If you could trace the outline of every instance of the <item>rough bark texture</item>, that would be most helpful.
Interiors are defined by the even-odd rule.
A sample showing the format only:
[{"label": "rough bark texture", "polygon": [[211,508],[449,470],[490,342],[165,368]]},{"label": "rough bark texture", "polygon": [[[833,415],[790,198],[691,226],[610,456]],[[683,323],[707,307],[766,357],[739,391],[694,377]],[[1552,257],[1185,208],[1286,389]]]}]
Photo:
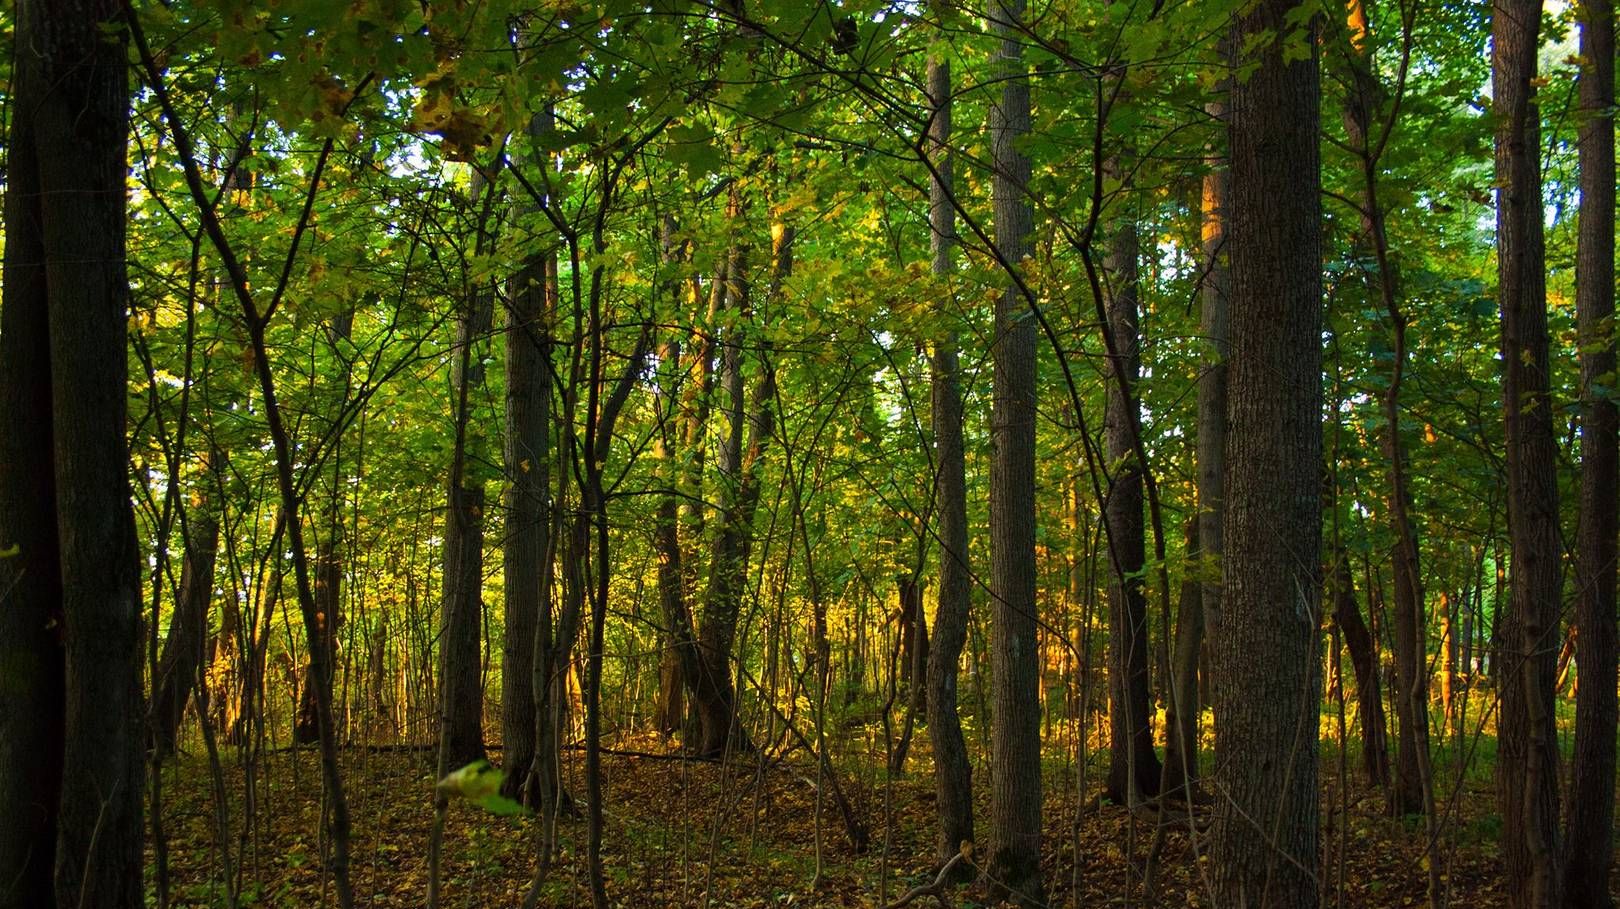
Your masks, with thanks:
[{"label": "rough bark texture", "polygon": [[539,803],[534,760],[537,725],[537,701],[533,681],[536,653],[536,633],[541,613],[543,563],[547,556],[549,531],[550,425],[549,325],[545,305],[547,257],[535,256],[518,274],[511,289],[506,338],[506,417],[505,464],[509,483],[503,564],[505,596],[505,642],[503,652],[503,796],[528,799],[532,807]]},{"label": "rough bark texture", "polygon": [[184,557],[175,609],[159,663],[151,709],[152,745],[164,754],[172,754],[176,747],[179,727],[203,661],[208,637],[208,612],[211,599],[219,530],[218,520],[203,506],[188,529],[189,545]]},{"label": "rough bark texture", "polygon": [[1557,755],[1554,722],[1554,672],[1559,643],[1560,549],[1556,471],[1557,448],[1549,388],[1549,347],[1544,262],[1543,205],[1539,167],[1539,113],[1534,97],[1541,0],[1495,0],[1493,5],[1492,92],[1496,134],[1498,289],[1502,318],[1503,406],[1506,421],[1508,518],[1511,553],[1511,591],[1498,638],[1500,708],[1497,776],[1503,823],[1501,850],[1510,906],[1541,909],[1559,904]]},{"label": "rough bark texture", "polygon": [[[1035,552],[1036,326],[1019,287],[1010,280],[997,299],[992,361],[990,516],[992,617],[991,850],[985,871],[994,891],[1026,906],[1041,906],[1045,900],[1040,866],[1041,798],[1039,675],[1035,595],[1036,575]],[[1017,145],[1030,128],[1029,81],[1021,50],[1022,0],[991,0],[988,15],[998,40],[991,67],[1003,90],[989,112],[992,145],[995,244],[1004,266],[1017,270],[1031,253],[1032,209],[1026,192],[1031,164]]]},{"label": "rough bark texture", "polygon": [[[957,854],[963,841],[973,841],[972,773],[957,707],[960,658],[966,641],[972,582],[968,554],[963,419],[956,332],[948,331],[934,345],[930,361],[937,525],[940,548],[939,587],[935,617],[932,658],[927,669],[929,731],[934,755],[936,804],[939,823],[935,858],[943,864]],[[948,62],[932,56],[927,63],[928,91],[932,108],[929,136],[935,174],[930,184],[931,272],[941,280],[952,274],[955,233],[952,162],[948,152],[951,129],[951,76]]]},{"label": "rough bark texture", "polygon": [[5,304],[0,346],[5,391],[1,547],[20,547],[0,568],[3,692],[0,724],[0,765],[6,777],[0,811],[8,820],[0,844],[3,905],[141,907],[142,702],[138,644],[139,602],[135,534],[127,481],[125,212],[128,117],[127,60],[119,5],[105,0],[19,4],[6,211]]},{"label": "rough bark texture", "polygon": [[[1310,907],[1318,904],[1318,753],[1321,467],[1321,356],[1322,302],[1318,130],[1319,79],[1314,24],[1292,22],[1293,0],[1262,0],[1240,16],[1231,42],[1234,64],[1252,72],[1232,84],[1229,118],[1231,192],[1228,227],[1233,299],[1242,302],[1231,309],[1222,605],[1207,614],[1215,650],[1218,788],[1221,793],[1212,849],[1217,904],[1226,907]],[[1285,46],[1304,47],[1305,58],[1284,60]],[[1262,32],[1278,36],[1252,47]]]},{"label": "rough bark texture", "polygon": [[[1128,215],[1117,219],[1104,265],[1108,278],[1107,314],[1115,357],[1109,358],[1104,433],[1104,452],[1113,472],[1105,507],[1111,557],[1115,560],[1109,591],[1110,762],[1105,791],[1109,799],[1123,805],[1158,793],[1161,770],[1151,727],[1147,606],[1142,577],[1146,556],[1142,465],[1134,455],[1134,423],[1140,418],[1130,412],[1137,406],[1134,390],[1140,370],[1138,287],[1140,245],[1135,221]],[[1104,163],[1117,180],[1127,180],[1121,162],[1116,157]]]},{"label": "rough bark texture", "polygon": [[1581,502],[1576,565],[1576,656],[1579,672],[1570,813],[1566,827],[1565,905],[1573,909],[1609,909],[1615,904],[1607,881],[1613,856],[1617,705],[1616,559],[1617,555],[1617,477],[1620,473],[1620,426],[1612,386],[1616,360],[1613,334],[1615,229],[1615,54],[1613,7],[1610,0],[1585,0],[1582,9],[1580,103],[1584,117],[1579,136],[1581,202],[1578,231],[1576,302],[1582,342]]}]

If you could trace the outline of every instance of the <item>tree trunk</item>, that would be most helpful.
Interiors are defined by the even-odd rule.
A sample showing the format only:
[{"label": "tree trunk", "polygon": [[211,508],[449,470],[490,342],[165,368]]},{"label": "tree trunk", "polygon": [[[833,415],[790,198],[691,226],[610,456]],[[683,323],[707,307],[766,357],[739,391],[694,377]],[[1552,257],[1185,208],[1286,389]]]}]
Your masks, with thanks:
[{"label": "tree trunk", "polygon": [[[927,673],[927,714],[934,757],[937,815],[936,861],[943,864],[959,853],[962,843],[974,840],[972,773],[958,711],[958,679],[961,655],[966,639],[973,581],[968,555],[963,419],[956,331],[946,330],[934,344],[930,361],[937,525],[940,547],[939,588],[934,624],[933,651]],[[930,183],[931,273],[944,280],[954,272],[953,255],[956,243],[953,176],[949,145],[951,137],[951,76],[948,62],[932,55],[926,67],[931,110],[928,150],[933,162],[933,177]]]},{"label": "tree trunk", "polygon": [[1503,404],[1506,426],[1509,534],[1511,545],[1511,590],[1500,633],[1498,785],[1503,823],[1502,848],[1506,890],[1515,909],[1544,909],[1560,903],[1558,855],[1558,760],[1554,722],[1554,677],[1558,638],[1561,551],[1556,478],[1557,446],[1553,428],[1544,262],[1543,205],[1539,167],[1539,112],[1533,96],[1539,41],[1541,0],[1493,0],[1492,91],[1496,136],[1498,282],[1502,321]]},{"label": "tree trunk", "polygon": [[119,5],[103,0],[19,4],[9,150],[3,320],[0,324],[0,369],[5,401],[0,407],[0,559],[0,667],[5,681],[0,696],[0,811],[9,821],[0,842],[1,906],[142,906],[142,753],[138,565],[128,485],[125,244],[128,113],[127,59]]},{"label": "tree trunk", "polygon": [[1575,621],[1578,631],[1575,749],[1566,835],[1564,898],[1568,909],[1611,909],[1614,904],[1608,880],[1613,855],[1616,770],[1617,678],[1616,577],[1618,510],[1616,478],[1620,471],[1620,420],[1612,394],[1616,358],[1613,333],[1615,229],[1615,44],[1612,0],[1584,0],[1581,37],[1580,105],[1585,115],[1579,134],[1581,200],[1578,227],[1576,296],[1582,355],[1581,499],[1576,562],[1577,593]]},{"label": "tree trunk", "polygon": [[[740,337],[734,333],[726,345],[722,382],[728,405],[728,438],[722,446],[717,465],[721,477],[723,506],[709,569],[702,626],[697,636],[701,658],[699,684],[694,693],[701,726],[700,753],[711,756],[752,749],[751,739],[738,723],[732,673],[732,646],[746,586],[746,575],[752,544],[752,523],[760,492],[760,463],[774,427],[775,374],[767,346],[761,350],[762,373],[754,391],[752,410],[745,418],[741,357],[743,348]],[[773,229],[772,297],[779,293],[781,282],[791,274],[793,229],[777,224]],[[729,270],[740,325],[751,321],[746,274],[746,247],[734,247]],[[748,448],[742,446],[746,421]]]},{"label": "tree trunk", "polygon": [[1333,585],[1334,601],[1333,619],[1343,633],[1356,678],[1358,714],[1362,726],[1363,746],[1363,765],[1369,784],[1382,788],[1389,784],[1389,766],[1386,721],[1381,693],[1378,653],[1374,638],[1370,635],[1357,602],[1347,554],[1341,552],[1336,555]]},{"label": "tree trunk", "polygon": [[0,825],[0,881],[0,908],[31,909],[54,904],[52,879],[62,767],[65,690],[62,638],[62,595],[53,460],[48,264],[44,236],[47,198],[41,185],[39,139],[42,128],[31,113],[47,98],[53,105],[73,103],[52,98],[48,63],[36,53],[45,3],[21,3],[16,28],[12,90],[12,107],[7,142],[3,303],[0,307],[0,436],[0,660],[0,811],[9,821]]},{"label": "tree trunk", "polygon": [[219,533],[218,519],[206,512],[209,505],[204,503],[189,530],[189,545],[184,557],[175,609],[159,664],[151,710],[152,743],[164,756],[175,752],[181,719],[203,661],[207,641],[208,613],[212,598],[214,569]]},{"label": "tree trunk", "polygon": [[550,314],[545,306],[550,253],[532,257],[512,282],[506,339],[506,418],[505,461],[509,484],[503,561],[505,634],[503,673],[503,795],[538,807],[539,785],[534,763],[538,704],[534,683],[537,626],[542,612],[544,562],[549,550],[550,424]]},{"label": "tree trunk", "polygon": [[[312,656],[306,663],[300,689],[299,709],[294,726],[294,742],[302,746],[319,742],[319,686],[324,688],[328,697],[332,695],[336,661],[337,630],[341,622],[341,597],[342,563],[337,551],[337,535],[339,531],[338,508],[335,498],[331,504],[327,532],[317,544],[314,593],[319,636],[318,645],[322,653],[319,662]],[[324,676],[316,671],[317,665],[327,666]]]},{"label": "tree trunk", "polygon": [[[1046,902],[1040,867],[1041,820],[1040,711],[1038,693],[1035,533],[1036,325],[1012,273],[995,306],[991,427],[990,536],[992,555],[992,747],[991,850],[985,872],[995,894],[1032,908]],[[1027,195],[1031,164],[1018,145],[1030,129],[1029,79],[1021,54],[1023,0],[991,0],[987,14],[998,42],[991,70],[1002,84],[1001,98],[989,107],[993,176],[992,190],[996,253],[1005,268],[1020,272],[1031,253],[1032,207]]]},{"label": "tree trunk", "polygon": [[[1114,470],[1105,505],[1109,550],[1114,563],[1109,592],[1110,765],[1104,791],[1112,802],[1129,805],[1158,793],[1161,768],[1155,749],[1151,720],[1147,610],[1142,574],[1146,561],[1142,464],[1134,457],[1133,426],[1140,416],[1130,413],[1137,404],[1134,390],[1140,370],[1138,283],[1140,249],[1136,223],[1129,215],[1117,219],[1103,267],[1108,276],[1107,313],[1115,356],[1109,358],[1104,430],[1104,455]],[[1105,160],[1103,169],[1124,186],[1129,181],[1118,155]]]},{"label": "tree trunk", "polygon": [[[1206,614],[1215,648],[1218,787],[1225,795],[1216,814],[1213,851],[1216,903],[1232,907],[1316,907],[1318,900],[1318,736],[1322,403],[1321,382],[1322,310],[1318,68],[1314,23],[1295,23],[1293,0],[1262,0],[1239,17],[1231,42],[1233,65],[1249,75],[1232,83],[1228,121],[1231,159],[1230,237],[1232,298],[1244,304],[1231,310],[1222,604]],[[1285,59],[1285,47],[1303,46],[1304,58]]]},{"label": "tree trunk", "polygon": [[481,672],[483,516],[485,501],[483,436],[471,414],[472,402],[482,397],[484,374],[482,347],[492,322],[492,296],[480,287],[470,294],[458,323],[452,370],[452,391],[456,398],[456,429],[445,524],[443,591],[440,645],[440,776],[486,756],[482,733],[482,701]]},{"label": "tree trunk", "polygon": [[[1208,172],[1203,176],[1201,250],[1203,277],[1199,290],[1201,334],[1207,346],[1197,384],[1196,475],[1198,510],[1195,532],[1188,534],[1198,558],[1194,569],[1201,580],[1195,599],[1183,598],[1184,607],[1178,621],[1173,699],[1181,728],[1167,722],[1166,778],[1174,786],[1186,786],[1196,793],[1197,755],[1202,707],[1197,669],[1204,649],[1206,617],[1220,612],[1222,588],[1221,584],[1224,458],[1226,435],[1229,273],[1226,266],[1225,233],[1230,178],[1226,152],[1217,148],[1207,153]],[[1206,103],[1206,113],[1216,122],[1226,121],[1225,101]]]}]

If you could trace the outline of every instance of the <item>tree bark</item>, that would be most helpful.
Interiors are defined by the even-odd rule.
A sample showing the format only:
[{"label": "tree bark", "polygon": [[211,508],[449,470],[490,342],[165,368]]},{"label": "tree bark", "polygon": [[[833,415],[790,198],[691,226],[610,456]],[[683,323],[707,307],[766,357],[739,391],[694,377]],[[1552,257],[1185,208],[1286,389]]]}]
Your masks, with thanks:
[{"label": "tree bark", "polygon": [[549,550],[550,424],[550,315],[546,307],[549,253],[531,257],[512,282],[506,337],[506,418],[505,461],[509,484],[503,564],[506,633],[503,654],[503,795],[538,807],[539,783],[535,765],[538,702],[534,684],[537,627],[542,611],[544,562]]},{"label": "tree bark", "polygon": [[[933,347],[930,363],[937,525],[940,547],[939,588],[934,624],[933,651],[927,672],[927,715],[934,756],[937,815],[936,862],[947,863],[960,852],[961,843],[973,841],[972,770],[958,712],[958,677],[971,603],[972,573],[968,555],[963,419],[956,331],[947,329]],[[953,166],[949,150],[951,135],[951,76],[948,61],[931,55],[926,68],[931,111],[928,149],[934,165],[930,183],[931,273],[943,281],[954,272],[955,229]]]},{"label": "tree bark", "polygon": [[1492,82],[1497,200],[1498,290],[1502,315],[1503,406],[1506,425],[1509,536],[1511,545],[1511,592],[1500,630],[1498,683],[1500,688],[1498,785],[1503,823],[1502,853],[1509,904],[1517,909],[1544,909],[1560,903],[1558,775],[1554,713],[1554,677],[1557,652],[1561,554],[1556,473],[1557,446],[1553,428],[1544,262],[1543,205],[1539,167],[1539,111],[1534,98],[1541,0],[1493,0]]},{"label": "tree bark", "polygon": [[1615,277],[1615,44],[1612,0],[1585,0],[1582,5],[1580,103],[1585,118],[1579,131],[1580,179],[1576,301],[1582,352],[1581,498],[1576,560],[1576,657],[1579,673],[1576,706],[1575,748],[1566,835],[1564,899],[1568,909],[1613,909],[1608,878],[1614,851],[1614,803],[1616,779],[1617,672],[1616,567],[1620,503],[1615,480],[1620,473],[1620,425],[1612,385],[1616,362],[1613,328]]},{"label": "tree bark", "polygon": [[[1040,867],[1041,819],[1039,668],[1037,651],[1035,535],[1036,325],[1012,275],[996,301],[992,367],[990,518],[992,615],[991,671],[992,675],[991,850],[985,870],[994,894],[1031,908],[1046,902]],[[1032,208],[1027,195],[1031,164],[1018,145],[1030,128],[1029,78],[1022,56],[1024,0],[991,0],[987,14],[997,42],[991,69],[1002,86],[1001,97],[989,107],[993,176],[992,190],[996,253],[1005,267],[1020,271],[1031,254]]]},{"label": "tree bark", "polygon": [[5,293],[0,349],[5,389],[0,548],[19,547],[0,562],[3,689],[0,693],[0,762],[5,778],[0,814],[17,819],[0,839],[0,872],[7,875],[2,905],[141,907],[142,701],[138,640],[140,602],[135,531],[128,489],[125,242],[128,115],[127,54],[119,4],[101,0],[19,4],[6,216]]},{"label": "tree bark", "polygon": [[[1322,403],[1321,380],[1322,310],[1318,68],[1314,22],[1295,23],[1293,0],[1262,0],[1239,16],[1231,42],[1233,65],[1249,74],[1233,82],[1229,103],[1231,190],[1228,226],[1233,298],[1244,304],[1231,310],[1222,603],[1206,614],[1215,651],[1218,787],[1225,795],[1217,811],[1212,852],[1217,903],[1229,907],[1315,907],[1318,902],[1318,739]],[[1285,48],[1303,49],[1303,57],[1285,55]]]}]

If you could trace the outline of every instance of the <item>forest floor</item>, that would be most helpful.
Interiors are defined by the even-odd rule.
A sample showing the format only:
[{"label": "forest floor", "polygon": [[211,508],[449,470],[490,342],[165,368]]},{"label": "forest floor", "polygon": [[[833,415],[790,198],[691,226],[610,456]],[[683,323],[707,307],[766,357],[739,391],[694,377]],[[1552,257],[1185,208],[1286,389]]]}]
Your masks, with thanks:
[{"label": "forest floor", "polygon": [[[604,755],[606,829],[604,859],[610,903],[630,907],[880,907],[933,876],[934,800],[926,753],[914,756],[908,774],[886,786],[883,773],[841,780],[871,829],[871,848],[854,854],[830,798],[822,799],[818,882],[815,765],[802,751],[775,762],[748,757],[721,764],[620,753]],[[1156,900],[1144,899],[1139,878],[1155,832],[1152,817],[1088,798],[1077,830],[1073,773],[1048,765],[1044,869],[1050,906],[1211,906],[1201,837],[1190,843],[1184,815],[1169,827],[1160,858]],[[433,776],[430,749],[346,750],[343,757],[353,823],[352,876],[357,906],[425,906]],[[256,832],[245,843],[240,905],[309,908],[335,903],[322,863],[320,779],[316,751],[271,753],[263,760]],[[1335,760],[1323,760],[1323,856],[1331,907],[1423,906],[1425,879],[1421,823],[1385,817],[1381,796],[1352,780],[1348,815],[1341,813]],[[516,907],[530,884],[536,840],[533,819],[497,816],[460,802],[451,805],[445,840],[442,907]],[[204,757],[191,756],[170,764],[164,775],[164,816],[172,906],[225,906],[210,771]],[[1487,779],[1465,781],[1439,860],[1454,908],[1503,905],[1492,788]],[[545,884],[543,906],[588,906],[582,819],[560,823],[561,854]],[[226,755],[225,780],[233,841],[244,827],[241,769]],[[656,739],[614,741],[617,750],[663,754],[667,749]],[[980,905],[984,891],[970,887],[952,891],[952,906]],[[149,843],[147,887],[152,894],[156,877]],[[989,789],[981,771],[978,792]]]}]

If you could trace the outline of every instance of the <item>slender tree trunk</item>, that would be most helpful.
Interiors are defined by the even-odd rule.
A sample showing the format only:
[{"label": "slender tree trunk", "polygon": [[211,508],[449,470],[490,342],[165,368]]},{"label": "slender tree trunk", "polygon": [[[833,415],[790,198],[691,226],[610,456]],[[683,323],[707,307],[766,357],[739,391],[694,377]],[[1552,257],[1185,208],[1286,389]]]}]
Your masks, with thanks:
[{"label": "slender tree trunk", "polygon": [[[1318,902],[1318,737],[1322,403],[1321,380],[1322,310],[1318,68],[1314,22],[1297,22],[1293,0],[1262,0],[1239,16],[1231,42],[1234,68],[1244,68],[1248,78],[1234,80],[1230,96],[1231,193],[1228,224],[1233,298],[1244,303],[1231,309],[1222,604],[1206,615],[1215,649],[1218,787],[1224,794],[1215,820],[1213,851],[1216,900],[1221,907],[1315,907]],[[1284,55],[1290,45],[1306,48],[1303,60]],[[1278,40],[1255,42],[1264,33]]]},{"label": "slender tree trunk", "polygon": [[[1204,648],[1206,616],[1220,613],[1222,552],[1223,481],[1226,428],[1229,275],[1226,267],[1225,234],[1229,188],[1228,157],[1218,145],[1206,155],[1208,170],[1202,180],[1201,263],[1204,275],[1199,291],[1201,332],[1207,348],[1197,383],[1196,474],[1198,509],[1193,551],[1198,555],[1196,571],[1201,580],[1196,598],[1183,598],[1184,607],[1177,624],[1176,659],[1173,700],[1181,728],[1167,722],[1166,778],[1172,786],[1187,786],[1196,793],[1197,755],[1202,707],[1197,669]],[[1227,119],[1224,101],[1206,103],[1206,113],[1217,123]]]},{"label": "slender tree trunk", "polygon": [[[939,589],[935,618],[932,656],[927,671],[929,731],[934,753],[936,805],[939,826],[936,841],[936,861],[943,864],[959,853],[962,844],[974,840],[971,768],[958,712],[958,681],[961,653],[966,641],[973,577],[968,554],[963,418],[956,331],[947,329],[934,345],[930,365],[935,472],[935,497],[940,547]],[[954,272],[953,255],[956,243],[952,162],[948,147],[951,139],[951,77],[948,61],[931,56],[926,67],[931,110],[928,148],[934,167],[930,185],[931,273],[944,281]]]},{"label": "slender tree trunk", "polygon": [[1498,280],[1502,322],[1503,406],[1506,422],[1509,533],[1511,544],[1511,592],[1501,629],[1498,682],[1500,691],[1498,783],[1503,823],[1502,850],[1507,894],[1514,909],[1544,909],[1560,904],[1558,775],[1554,713],[1554,677],[1557,652],[1561,554],[1556,475],[1557,446],[1553,428],[1544,262],[1543,205],[1539,167],[1539,112],[1534,97],[1541,8],[1540,0],[1493,0],[1492,91],[1496,138]]},{"label": "slender tree trunk", "polygon": [[[762,373],[755,389],[751,412],[745,416],[741,364],[742,340],[735,333],[727,343],[722,380],[728,403],[728,438],[721,448],[718,468],[722,478],[722,510],[709,570],[702,626],[698,634],[702,670],[695,694],[701,726],[700,754],[713,755],[752,749],[751,739],[738,723],[735,692],[732,682],[732,646],[746,586],[746,575],[752,544],[752,523],[760,492],[760,465],[774,426],[775,375],[767,347],[761,349]],[[777,224],[773,229],[772,299],[780,290],[780,284],[791,274],[793,229]],[[735,248],[730,267],[731,282],[741,323],[751,321],[746,280],[745,248]],[[746,423],[748,448],[741,447]]]},{"label": "slender tree trunk", "polygon": [[1579,673],[1576,706],[1575,748],[1564,861],[1564,904],[1571,909],[1613,909],[1608,875],[1614,854],[1614,807],[1616,778],[1617,670],[1616,574],[1618,510],[1616,479],[1620,472],[1620,418],[1611,392],[1616,361],[1613,327],[1615,279],[1615,44],[1612,0],[1585,0],[1582,6],[1580,103],[1584,116],[1579,135],[1581,201],[1577,253],[1577,306],[1582,355],[1581,499],[1576,562],[1576,657]]},{"label": "slender tree trunk", "polygon": [[1334,605],[1333,619],[1343,633],[1356,678],[1358,714],[1362,726],[1363,746],[1363,766],[1371,785],[1382,788],[1388,785],[1390,779],[1386,722],[1382,699],[1377,648],[1363,619],[1356,597],[1347,554],[1340,551],[1336,556],[1333,583]]},{"label": "slender tree trunk", "polygon": [[218,521],[204,502],[189,530],[189,546],[184,557],[176,606],[159,664],[151,710],[153,746],[165,755],[174,753],[180,724],[199,669],[203,662],[207,641],[208,612],[212,599],[214,570],[219,534]]},{"label": "slender tree trunk", "polygon": [[[990,514],[992,617],[991,671],[992,675],[991,850],[985,872],[994,892],[1027,907],[1041,906],[1046,901],[1040,866],[1041,802],[1039,671],[1037,652],[1035,535],[1036,325],[1012,276],[996,300],[992,382]],[[1003,90],[989,112],[992,142],[994,227],[997,253],[1007,267],[1020,270],[1031,253],[1032,207],[1027,195],[1031,164],[1018,145],[1030,129],[1029,79],[1022,57],[1024,0],[991,0],[987,14],[998,40],[992,69]]]},{"label": "slender tree trunk", "polygon": [[[1129,214],[1117,218],[1103,267],[1108,275],[1107,316],[1116,356],[1109,358],[1104,433],[1104,454],[1114,470],[1105,506],[1111,556],[1116,560],[1109,590],[1110,618],[1110,764],[1104,791],[1117,804],[1130,804],[1158,793],[1162,766],[1155,750],[1151,719],[1147,607],[1142,578],[1146,560],[1142,466],[1135,457],[1133,425],[1140,417],[1130,412],[1138,403],[1134,392],[1140,369],[1138,286],[1140,246],[1136,222]],[[1129,181],[1118,155],[1105,160],[1103,168],[1124,186]]]},{"label": "slender tree trunk", "polygon": [[341,623],[341,598],[342,564],[337,549],[340,528],[338,503],[335,499],[330,503],[326,534],[318,541],[315,564],[315,587],[316,617],[320,632],[318,644],[328,674],[324,677],[316,674],[317,661],[312,657],[306,664],[300,689],[299,708],[294,727],[294,743],[302,745],[319,743],[318,686],[324,686],[330,696],[336,664],[337,629]]}]

